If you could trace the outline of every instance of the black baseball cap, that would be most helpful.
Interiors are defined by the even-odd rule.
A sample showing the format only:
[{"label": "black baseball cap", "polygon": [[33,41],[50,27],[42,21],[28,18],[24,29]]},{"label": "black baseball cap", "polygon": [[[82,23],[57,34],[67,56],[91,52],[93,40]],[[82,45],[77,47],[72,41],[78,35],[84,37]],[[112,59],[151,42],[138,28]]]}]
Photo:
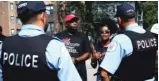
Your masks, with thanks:
[{"label": "black baseball cap", "polygon": [[[19,2],[19,4],[17,6],[17,14],[23,14],[26,13],[24,14],[28,13],[29,14],[38,12],[43,11],[47,10],[46,9],[45,3],[42,1],[23,1]],[[30,12],[32,13],[29,13]]]},{"label": "black baseball cap", "polygon": [[131,4],[127,3],[124,3],[118,6],[117,7],[117,11],[115,17],[135,17],[135,9]]}]

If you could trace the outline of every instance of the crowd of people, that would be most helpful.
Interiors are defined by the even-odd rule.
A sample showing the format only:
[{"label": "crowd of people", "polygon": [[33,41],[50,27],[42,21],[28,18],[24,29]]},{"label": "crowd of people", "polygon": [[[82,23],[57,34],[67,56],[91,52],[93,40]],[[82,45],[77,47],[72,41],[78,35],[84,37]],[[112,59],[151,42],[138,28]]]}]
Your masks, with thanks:
[{"label": "crowd of people", "polygon": [[[93,68],[97,68],[99,65],[97,72],[93,75],[97,77],[96,81],[155,81],[156,76],[158,72],[158,67],[155,67],[155,61],[158,54],[158,30],[158,24],[155,24],[152,28],[150,32],[145,30],[136,23],[135,20],[136,13],[134,7],[128,3],[124,3],[118,6],[117,7],[117,12],[115,16],[117,18],[120,29],[112,19],[106,18],[102,18],[98,27],[99,35],[97,41],[91,46],[89,41],[88,36],[83,33],[78,31],[79,22],[80,18],[74,14],[67,15],[64,19],[66,30],[57,34],[54,36],[50,36],[45,33],[47,28],[48,23],[47,18],[46,7],[43,1],[21,1],[17,6],[17,14],[19,18],[23,24],[20,31],[17,35],[6,37],[1,33],[0,39],[3,43],[1,47],[0,70],[0,81],[87,81],[87,71],[85,63],[87,59],[91,58],[91,62],[90,64]],[[2,32],[2,27],[0,27],[0,32]]]}]

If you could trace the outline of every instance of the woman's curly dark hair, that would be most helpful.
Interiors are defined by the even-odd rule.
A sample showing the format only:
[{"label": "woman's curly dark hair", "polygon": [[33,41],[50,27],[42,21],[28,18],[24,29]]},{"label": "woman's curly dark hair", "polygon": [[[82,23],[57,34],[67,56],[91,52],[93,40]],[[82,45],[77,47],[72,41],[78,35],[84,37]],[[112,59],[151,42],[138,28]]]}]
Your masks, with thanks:
[{"label": "woman's curly dark hair", "polygon": [[106,25],[110,31],[110,34],[116,33],[118,30],[118,29],[117,25],[115,21],[109,18],[102,18],[99,25],[99,30],[104,26]]}]

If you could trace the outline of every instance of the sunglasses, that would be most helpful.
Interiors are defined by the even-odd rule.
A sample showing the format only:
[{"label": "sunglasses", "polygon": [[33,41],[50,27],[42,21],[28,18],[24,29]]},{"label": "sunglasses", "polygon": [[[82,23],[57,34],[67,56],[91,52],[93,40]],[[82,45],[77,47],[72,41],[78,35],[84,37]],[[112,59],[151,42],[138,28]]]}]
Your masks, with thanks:
[{"label": "sunglasses", "polygon": [[68,22],[72,23],[76,22],[77,23],[79,19],[75,18],[73,19]]},{"label": "sunglasses", "polygon": [[110,30],[103,30],[105,31],[100,31],[101,34],[105,34],[106,32],[106,34],[110,33]]}]

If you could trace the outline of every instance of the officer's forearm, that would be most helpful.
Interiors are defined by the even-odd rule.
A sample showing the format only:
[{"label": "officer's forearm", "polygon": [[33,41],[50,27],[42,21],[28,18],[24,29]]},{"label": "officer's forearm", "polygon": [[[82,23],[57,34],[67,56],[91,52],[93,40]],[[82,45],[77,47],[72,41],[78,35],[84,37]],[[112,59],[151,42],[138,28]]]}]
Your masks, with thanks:
[{"label": "officer's forearm", "polygon": [[78,62],[84,61],[88,59],[90,54],[91,53],[86,52],[88,53],[85,53],[81,56],[77,58],[76,58]]}]

